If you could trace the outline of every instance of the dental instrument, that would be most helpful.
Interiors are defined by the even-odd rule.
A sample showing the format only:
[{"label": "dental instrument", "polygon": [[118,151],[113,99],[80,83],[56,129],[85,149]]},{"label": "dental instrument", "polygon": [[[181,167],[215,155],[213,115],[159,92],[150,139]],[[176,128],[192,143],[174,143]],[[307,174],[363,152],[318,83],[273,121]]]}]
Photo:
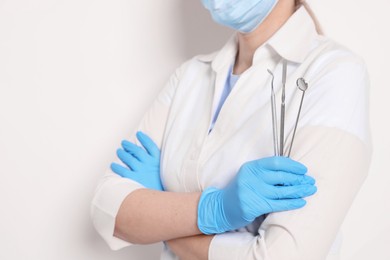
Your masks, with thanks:
[{"label": "dental instrument", "polygon": [[267,69],[268,73],[272,76],[271,87],[271,101],[272,117],[273,133],[274,151],[274,155],[277,156],[279,155],[279,151],[278,134],[277,120],[276,107],[275,95],[274,88],[274,75],[271,70]]},{"label": "dental instrument", "polygon": [[285,89],[286,85],[287,69],[287,61],[285,60],[283,60],[283,65],[282,84],[282,99],[281,108],[280,135],[280,141],[279,139],[280,145],[279,156],[283,156],[284,154],[284,137],[285,117]]},{"label": "dental instrument", "polygon": [[298,88],[298,89],[302,91],[302,94],[299,108],[295,124],[292,138],[291,143],[289,148],[288,157],[290,157],[291,151],[293,144],[297,127],[300,115],[303,102],[305,94],[305,90],[306,91],[308,87],[308,83],[306,82],[304,78],[299,78],[296,83]]}]

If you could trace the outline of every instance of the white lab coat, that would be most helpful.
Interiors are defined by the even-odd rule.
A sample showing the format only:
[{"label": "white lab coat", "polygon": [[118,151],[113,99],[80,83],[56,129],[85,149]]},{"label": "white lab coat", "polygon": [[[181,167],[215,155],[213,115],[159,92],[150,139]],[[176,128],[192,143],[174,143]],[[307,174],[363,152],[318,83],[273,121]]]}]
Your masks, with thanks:
[{"label": "white lab coat", "polygon": [[[309,260],[326,259],[341,224],[355,196],[367,175],[371,152],[370,135],[368,124],[368,78],[364,63],[354,54],[326,37],[317,34],[313,21],[305,9],[301,7],[270,40],[256,51],[252,67],[243,73],[225,102],[221,110],[212,132],[208,134],[212,118],[218,104],[230,65],[234,62],[237,49],[236,36],[232,37],[220,51],[207,55],[197,56],[182,65],[172,76],[136,130],[141,130],[151,136],[161,149],[161,177],[165,190],[179,192],[200,191],[210,186],[222,188],[230,181],[244,162],[273,155],[273,144],[270,99],[270,76],[266,69],[272,70],[275,75],[276,100],[280,101],[282,60],[288,60],[288,71],[286,89],[286,151],[289,146],[302,92],[296,88],[296,80],[303,76],[309,85],[305,98],[291,157],[305,164],[317,182],[318,192],[307,200],[307,204],[303,209],[269,214],[265,220],[261,218],[251,225],[239,231],[216,235],[210,246],[209,259],[251,259],[272,260],[286,259]],[[129,193],[143,186],[130,180],[119,177],[108,169],[98,185],[91,207],[91,214],[95,228],[113,250],[132,245],[113,236],[116,215],[122,202]],[[167,247],[161,259],[175,259]]]}]

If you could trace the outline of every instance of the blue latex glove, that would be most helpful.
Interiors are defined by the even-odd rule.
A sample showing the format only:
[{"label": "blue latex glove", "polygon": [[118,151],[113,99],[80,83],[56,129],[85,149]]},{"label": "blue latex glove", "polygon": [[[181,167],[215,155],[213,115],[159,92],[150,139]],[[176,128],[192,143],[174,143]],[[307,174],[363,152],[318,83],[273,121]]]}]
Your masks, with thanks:
[{"label": "blue latex glove", "polygon": [[254,221],[256,217],[272,212],[292,210],[303,207],[307,202],[302,198],[314,194],[317,190],[314,179],[306,175],[307,169],[304,165],[285,157],[271,157],[245,163],[240,169],[238,173],[225,189],[220,189],[212,187],[207,189],[202,193],[198,206],[198,228],[205,234],[215,234],[222,233],[243,227]]},{"label": "blue latex glove", "polygon": [[136,136],[144,148],[142,148],[126,140],[122,141],[122,145],[123,149],[117,149],[117,155],[122,162],[129,167],[124,167],[116,163],[112,163],[111,166],[112,171],[125,178],[131,179],[141,184],[147,188],[156,190],[163,191],[163,188],[160,177],[160,151],[157,145],[153,141],[152,139],[142,132],[137,132]]}]

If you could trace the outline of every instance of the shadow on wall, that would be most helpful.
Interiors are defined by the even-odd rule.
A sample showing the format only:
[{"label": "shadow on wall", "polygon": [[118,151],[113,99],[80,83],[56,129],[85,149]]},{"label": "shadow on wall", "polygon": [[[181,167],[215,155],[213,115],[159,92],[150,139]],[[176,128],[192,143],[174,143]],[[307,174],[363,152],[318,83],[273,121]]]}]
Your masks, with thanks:
[{"label": "shadow on wall", "polygon": [[199,54],[206,54],[218,50],[223,47],[223,46],[233,33],[234,31],[228,28],[218,24],[213,21],[210,14],[203,6],[200,0],[184,0],[180,2],[181,6],[180,10],[182,10],[179,30],[182,30],[181,34],[184,37],[183,42],[184,45],[182,49],[184,57],[189,58]]}]

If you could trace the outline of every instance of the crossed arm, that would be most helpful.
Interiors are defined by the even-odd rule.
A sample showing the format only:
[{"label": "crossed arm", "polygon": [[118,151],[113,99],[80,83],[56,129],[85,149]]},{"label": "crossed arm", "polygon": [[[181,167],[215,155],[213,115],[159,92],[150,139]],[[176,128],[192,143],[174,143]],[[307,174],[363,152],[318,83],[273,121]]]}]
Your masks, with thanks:
[{"label": "crossed arm", "polygon": [[181,259],[208,259],[208,251],[209,245],[213,236],[207,236],[202,234],[197,225],[197,208],[201,194],[200,192],[190,193],[182,193],[164,192],[161,183],[159,171],[160,157],[160,152],[158,148],[149,137],[139,132],[137,136],[146,149],[146,151],[127,141],[121,143],[124,148],[117,151],[118,156],[129,169],[113,162],[111,167],[113,171],[122,176],[139,182],[150,189],[140,189],[133,192],[128,195],[123,202],[116,218],[114,236],[126,241],[137,244],[148,244],[156,242],[165,241],[174,253]]},{"label": "crossed arm", "polygon": [[136,244],[148,244],[162,241],[166,241],[170,248],[181,259],[208,259],[208,251],[209,245],[213,236],[201,235],[196,223],[197,209],[200,193],[182,193],[164,192],[147,189],[141,189],[133,192],[125,199],[118,213],[116,220],[116,227],[114,235],[123,240]]},{"label": "crossed arm", "polygon": [[159,170],[160,151],[156,144],[145,134],[138,132],[137,137],[145,150],[127,141],[122,142],[123,150],[119,148],[117,152],[119,159],[126,165],[124,166],[114,163],[110,166],[114,172],[121,176],[138,182],[149,189],[136,190],[126,197],[116,217],[115,236],[130,242],[140,244],[148,244],[165,240],[175,253],[185,259],[207,259],[208,251],[212,236],[199,236],[203,233],[208,234],[224,233],[244,226],[250,223],[258,216],[271,212],[295,209],[304,206],[306,202],[301,198],[312,195],[316,191],[314,179],[305,175],[307,170],[305,166],[288,158],[280,157],[266,158],[245,163],[227,187],[221,190],[211,187],[202,192],[188,193],[163,192]]},{"label": "crossed arm", "polygon": [[[165,241],[173,252],[181,259],[225,259],[231,255],[231,259],[324,259],[351,203],[362,183],[366,175],[369,159],[362,143],[354,137],[339,130],[319,127],[309,127],[301,130],[296,140],[300,152],[294,155],[311,168],[313,176],[317,179],[317,184],[319,191],[316,196],[308,198],[308,203],[304,208],[293,211],[273,213],[269,215],[260,228],[260,236],[242,232],[211,235],[202,235],[197,226],[197,207],[201,193],[176,193],[156,191],[148,189],[141,189],[133,192],[124,200],[117,216],[115,236],[130,242],[145,244],[161,241]],[[347,150],[351,153],[348,157],[343,156]],[[320,242],[312,237],[321,237]]]}]

